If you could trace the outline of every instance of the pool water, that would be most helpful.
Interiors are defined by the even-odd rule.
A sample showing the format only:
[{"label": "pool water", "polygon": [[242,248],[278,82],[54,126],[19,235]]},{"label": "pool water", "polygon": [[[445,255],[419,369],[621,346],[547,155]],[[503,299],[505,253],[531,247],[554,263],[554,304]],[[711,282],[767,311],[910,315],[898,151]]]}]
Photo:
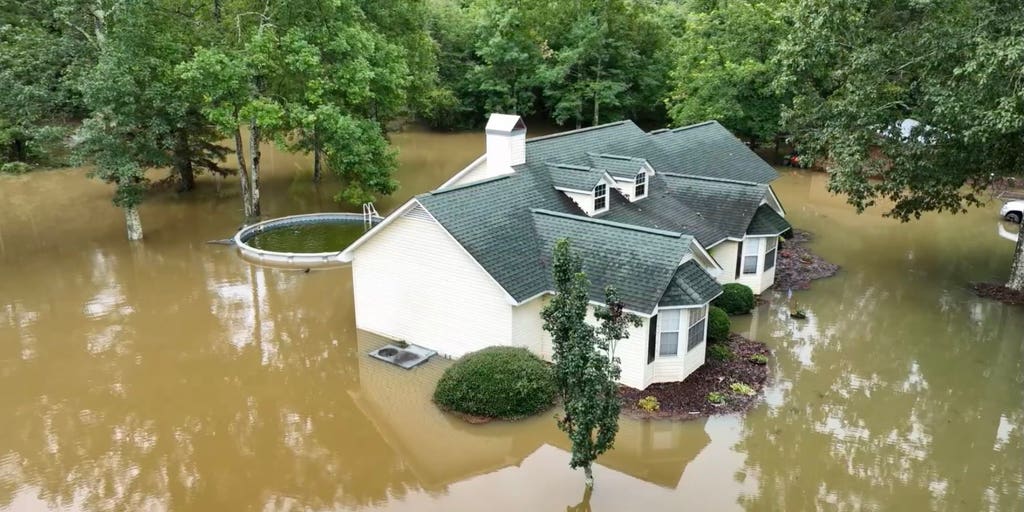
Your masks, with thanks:
[{"label": "pool water", "polygon": [[362,223],[320,222],[277,227],[266,230],[245,241],[249,246],[267,251],[301,253],[313,253],[342,251],[365,232]]}]

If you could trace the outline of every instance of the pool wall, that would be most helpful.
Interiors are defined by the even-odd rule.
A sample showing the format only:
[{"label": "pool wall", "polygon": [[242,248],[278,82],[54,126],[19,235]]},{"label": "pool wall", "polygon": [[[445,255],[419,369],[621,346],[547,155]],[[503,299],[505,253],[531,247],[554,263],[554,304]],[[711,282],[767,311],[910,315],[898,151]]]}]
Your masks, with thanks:
[{"label": "pool wall", "polygon": [[[233,238],[240,255],[249,262],[281,268],[302,269],[310,269],[336,267],[345,265],[337,257],[341,251],[311,253],[281,252],[258,249],[247,244],[254,236],[269,230],[305,224],[334,223],[364,223],[364,216],[356,213],[316,213],[289,216],[272,219],[247,226],[238,231]],[[378,224],[383,218],[378,216],[370,218],[372,226]]]}]

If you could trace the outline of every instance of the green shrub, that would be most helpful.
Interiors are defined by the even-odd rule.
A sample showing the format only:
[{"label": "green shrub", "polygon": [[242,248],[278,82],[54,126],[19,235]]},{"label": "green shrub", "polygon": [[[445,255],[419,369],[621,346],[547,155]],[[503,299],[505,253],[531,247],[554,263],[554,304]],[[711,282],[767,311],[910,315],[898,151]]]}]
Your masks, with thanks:
[{"label": "green shrub", "polygon": [[637,406],[641,409],[647,412],[655,412],[660,410],[660,404],[657,398],[653,396],[648,396],[643,398],[638,401]]},{"label": "green shrub", "polygon": [[556,389],[551,370],[548,365],[524,348],[502,347],[489,347],[463,357],[446,370],[436,386],[433,399],[442,409],[474,416],[504,419],[516,419],[532,415],[549,408],[554,402]]},{"label": "green shrub", "polygon": [[730,385],[730,390],[734,393],[748,396],[752,396],[756,393],[752,387],[744,383],[735,382]]},{"label": "green shrub", "polygon": [[731,322],[726,311],[720,308],[712,306],[709,310],[708,317],[708,339],[713,342],[721,342],[727,340],[730,332]]},{"label": "green shrub", "polygon": [[712,404],[719,405],[725,403],[726,397],[723,393],[719,392],[710,392],[707,396],[708,402]]},{"label": "green shrub", "polygon": [[732,315],[747,314],[754,308],[755,304],[754,294],[750,288],[742,284],[736,283],[723,284],[723,294],[715,299],[712,304],[723,309],[727,314]]},{"label": "green shrub", "polygon": [[733,351],[727,345],[721,344],[713,344],[708,346],[707,353],[708,358],[718,361],[727,361],[731,360],[735,357]]},{"label": "green shrub", "polygon": [[18,161],[4,163],[0,168],[0,173],[9,174],[24,174],[30,170],[30,166],[26,163]]},{"label": "green shrub", "polygon": [[766,365],[768,361],[767,356],[760,354],[755,354],[749,357],[749,362],[759,365]]}]

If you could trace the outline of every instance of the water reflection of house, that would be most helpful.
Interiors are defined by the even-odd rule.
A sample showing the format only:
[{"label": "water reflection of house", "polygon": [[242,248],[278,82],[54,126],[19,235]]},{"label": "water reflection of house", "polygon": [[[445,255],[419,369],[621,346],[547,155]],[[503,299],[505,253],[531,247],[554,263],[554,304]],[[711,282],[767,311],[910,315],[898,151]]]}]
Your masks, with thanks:
[{"label": "water reflection of house", "polygon": [[[556,427],[549,414],[519,422],[471,425],[439,411],[431,401],[431,391],[449,362],[436,358],[410,372],[364,356],[359,358],[359,387],[350,392],[356,404],[399,455],[424,489],[439,492],[455,482],[518,465],[546,445],[568,452],[569,441]],[[684,429],[670,422],[622,421],[616,441],[616,448],[599,459],[599,463],[608,468],[663,487],[675,488],[686,467],[711,440],[701,428]],[[388,343],[386,338],[360,331],[358,335],[358,352],[365,354]]]}]

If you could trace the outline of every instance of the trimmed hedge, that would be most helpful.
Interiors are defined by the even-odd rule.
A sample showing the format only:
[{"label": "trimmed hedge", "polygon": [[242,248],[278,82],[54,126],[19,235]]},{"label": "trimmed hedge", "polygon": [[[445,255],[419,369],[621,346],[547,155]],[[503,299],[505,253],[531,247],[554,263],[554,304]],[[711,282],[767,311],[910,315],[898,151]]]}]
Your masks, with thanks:
[{"label": "trimmed hedge", "polygon": [[436,386],[433,398],[436,404],[444,410],[479,417],[511,420],[530,416],[550,408],[554,403],[556,388],[552,372],[548,365],[524,348],[504,347],[491,347],[465,355],[446,370]]},{"label": "trimmed hedge", "polygon": [[729,339],[729,330],[732,326],[732,322],[729,319],[729,314],[722,308],[712,306],[708,311],[708,341],[724,341]]},{"label": "trimmed hedge", "polygon": [[720,296],[713,301],[713,305],[719,307],[730,315],[748,314],[754,307],[755,303],[754,295],[751,288],[745,285],[737,283],[730,283],[722,286],[724,292]]}]

